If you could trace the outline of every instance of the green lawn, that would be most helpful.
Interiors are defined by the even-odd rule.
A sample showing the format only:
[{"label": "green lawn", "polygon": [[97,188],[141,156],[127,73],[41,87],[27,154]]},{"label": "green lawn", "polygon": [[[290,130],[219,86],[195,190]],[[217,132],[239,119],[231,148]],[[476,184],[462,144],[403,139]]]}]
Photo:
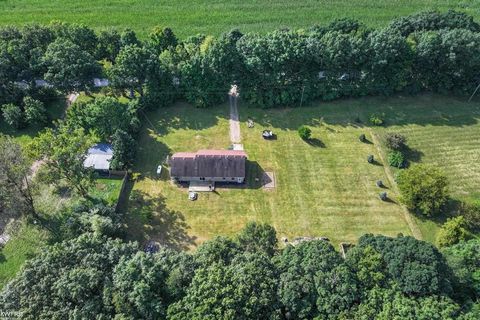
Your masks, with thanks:
[{"label": "green lawn", "polygon": [[[0,133],[3,134],[9,135],[15,138],[16,141],[23,146],[24,146],[30,142],[32,138],[36,136],[44,127],[35,125],[27,127],[21,130],[17,130],[13,128],[3,121],[3,116],[0,115]],[[65,109],[65,100],[60,98],[54,101],[53,101],[46,105],[48,118],[51,120],[55,120],[62,117]]]},{"label": "green lawn", "polygon": [[106,200],[108,204],[114,205],[118,199],[122,183],[122,178],[98,178],[96,181],[96,187],[91,191],[90,195],[96,197]]},{"label": "green lawn", "polygon": [[0,252],[0,288],[2,288],[10,279],[14,277],[26,260],[34,255],[44,246],[45,246],[49,235],[44,231],[35,226],[22,222],[18,231],[13,235],[11,239]]},{"label": "green lawn", "polygon": [[[170,241],[175,244],[179,242],[198,243],[219,234],[231,235],[239,230],[249,220],[268,222],[275,226],[280,237],[311,236],[327,236],[336,244],[342,241],[354,241],[361,235],[368,232],[391,235],[412,233],[406,221],[405,211],[397,202],[397,196],[385,172],[395,173],[381,164],[373,165],[367,163],[366,158],[370,153],[380,160],[379,148],[385,154],[384,146],[359,143],[358,136],[363,132],[371,142],[373,133],[380,142],[385,131],[400,131],[407,135],[412,152],[417,157],[412,163],[423,161],[441,166],[450,178],[452,194],[455,198],[476,195],[480,186],[480,171],[479,152],[475,144],[480,140],[480,105],[441,96],[424,95],[415,97],[369,98],[331,102],[320,102],[308,107],[288,109],[264,110],[240,106],[243,143],[249,157],[248,186],[244,188],[219,188],[217,193],[201,194],[197,202],[187,201],[187,188],[178,188],[169,181],[166,172],[159,178],[155,176],[155,168],[168,154],[179,151],[195,151],[201,148],[225,148],[229,146],[227,111],[227,104],[210,109],[196,109],[183,104],[149,113],[141,135],[137,166],[133,170],[141,174],[132,191],[132,236],[137,239],[148,238]],[[434,241],[437,228],[442,219],[433,222],[414,219],[426,240]],[[256,181],[262,170],[275,172],[277,187],[269,191],[262,189]],[[387,127],[366,127],[370,113],[379,111],[386,113]],[[308,144],[299,139],[296,130],[302,123],[312,127],[314,143]],[[374,185],[378,178],[386,182],[391,203],[378,200],[379,189]],[[264,128],[272,129],[279,137],[274,141],[264,141],[259,135]],[[249,130],[245,123],[248,117],[255,119],[255,128]],[[354,122],[359,117],[362,123]]]},{"label": "green lawn", "polygon": [[78,2],[63,0],[38,0],[34,1],[16,0],[0,0],[0,24],[21,24],[35,22],[47,23],[55,19],[69,22],[84,23],[98,29],[104,29],[108,27],[131,28],[138,32],[144,38],[154,25],[171,26],[176,33],[183,37],[201,33],[216,35],[235,27],[245,31],[263,32],[286,26],[297,28],[307,27],[317,23],[325,23],[339,17],[354,17],[371,26],[382,26],[387,24],[392,18],[428,9],[437,9],[442,10],[455,9],[465,11],[478,19],[480,6],[479,1],[469,0],[458,1],[446,0],[382,0],[378,1],[368,0],[304,0],[298,1],[276,0],[247,0],[241,1],[221,0],[186,0],[182,1],[166,0],[86,0]]}]

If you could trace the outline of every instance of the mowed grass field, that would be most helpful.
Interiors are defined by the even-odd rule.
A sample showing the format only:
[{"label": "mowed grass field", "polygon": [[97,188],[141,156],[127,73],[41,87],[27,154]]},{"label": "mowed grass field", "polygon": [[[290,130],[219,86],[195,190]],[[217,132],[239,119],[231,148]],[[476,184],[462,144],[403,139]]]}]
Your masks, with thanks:
[{"label": "mowed grass field", "polygon": [[[411,165],[421,162],[431,163],[440,166],[449,177],[453,198],[477,196],[480,185],[480,152],[478,146],[480,139],[480,106],[478,102],[467,103],[458,99],[431,95],[413,97],[369,98],[331,102],[318,102],[308,107],[286,109],[264,110],[240,106],[242,141],[249,157],[248,184],[243,188],[218,188],[216,193],[202,193],[196,202],[187,200],[187,188],[180,188],[169,181],[165,170],[161,177],[156,177],[155,170],[168,154],[179,151],[195,151],[202,148],[225,148],[229,147],[228,124],[228,106],[224,105],[209,109],[198,109],[182,104],[147,114],[148,121],[141,134],[138,161],[134,170],[141,175],[133,187],[130,209],[132,221],[136,221],[133,238],[159,239],[174,244],[184,240],[191,245],[219,235],[230,235],[241,229],[247,221],[252,220],[271,223],[277,230],[279,237],[326,236],[336,244],[343,241],[353,242],[364,233],[384,234],[394,236],[400,233],[413,234],[406,220],[405,210],[398,203],[398,197],[385,172],[396,173],[381,163],[373,165],[367,163],[366,158],[371,153],[377,158],[387,152],[382,145],[359,142],[358,136],[364,132],[371,143],[373,133],[379,142],[387,131],[403,132],[408,138],[408,144],[412,150]],[[442,218],[433,221],[414,218],[425,240],[433,241]],[[262,170],[274,172],[276,177],[276,189],[264,190],[254,178],[260,178]],[[387,127],[369,127],[368,122],[369,114],[380,111],[386,114]],[[296,129],[304,123],[313,129],[313,143],[307,144],[299,138]],[[378,199],[379,190],[374,183],[379,179],[385,181],[391,202],[383,202]],[[264,128],[272,129],[278,136],[276,141],[264,141],[260,135]],[[247,128],[246,122],[248,118],[255,119],[255,128]]]},{"label": "mowed grass field", "polygon": [[76,1],[60,0],[2,0],[0,4],[0,24],[21,24],[35,22],[47,23],[53,20],[60,20],[69,22],[84,23],[98,30],[109,27],[130,28],[138,32],[144,38],[154,25],[171,26],[177,34],[184,37],[200,33],[217,35],[232,28],[239,28],[243,31],[265,32],[282,27],[303,28],[319,23],[329,23],[333,18],[352,17],[374,27],[386,25],[392,18],[428,9],[448,10],[453,9],[464,11],[479,18],[480,3],[475,0],[454,1],[450,0],[301,0],[294,1],[282,0],[246,0],[242,1],[222,0],[105,0],[101,1],[93,0]]}]

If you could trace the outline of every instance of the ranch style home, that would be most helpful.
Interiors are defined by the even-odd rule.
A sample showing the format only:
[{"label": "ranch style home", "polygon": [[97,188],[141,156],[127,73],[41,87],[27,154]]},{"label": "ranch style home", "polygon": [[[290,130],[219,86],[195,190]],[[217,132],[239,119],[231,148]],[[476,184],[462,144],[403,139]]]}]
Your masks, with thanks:
[{"label": "ranch style home", "polygon": [[247,154],[242,150],[200,150],[196,153],[188,152],[181,152],[173,154],[170,160],[170,174],[172,179],[176,181],[183,182],[201,181],[210,182],[226,182],[242,184],[245,180],[246,172],[246,164]]}]

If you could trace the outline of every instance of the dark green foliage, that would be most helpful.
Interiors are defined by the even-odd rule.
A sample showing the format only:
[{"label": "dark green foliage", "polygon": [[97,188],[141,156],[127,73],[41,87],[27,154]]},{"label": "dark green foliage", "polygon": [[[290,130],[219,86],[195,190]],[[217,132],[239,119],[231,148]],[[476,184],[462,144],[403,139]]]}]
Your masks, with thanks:
[{"label": "dark green foliage", "polygon": [[480,201],[478,200],[473,200],[475,201],[470,201],[464,202],[461,204],[460,211],[465,220],[466,224],[467,224],[468,228],[474,231],[480,231]]},{"label": "dark green foliage", "polygon": [[119,128],[115,133],[112,138],[112,145],[114,152],[112,160],[110,164],[110,168],[114,170],[121,170],[130,167],[133,163],[135,156],[136,142],[131,135],[124,131]]},{"label": "dark green foliage", "polygon": [[391,22],[388,28],[405,36],[407,36],[414,32],[423,31],[429,31],[447,29],[466,29],[475,32],[480,32],[480,25],[474,21],[472,17],[464,13],[451,10],[443,13],[436,11],[426,11],[399,18]]},{"label": "dark green foliage", "polygon": [[320,272],[328,273],[342,262],[341,257],[328,242],[320,240],[314,241],[304,242],[296,246],[287,246],[280,255],[275,257],[274,260],[280,273],[278,294],[279,298],[285,309],[294,319],[311,319],[320,314],[317,306],[319,296],[317,288],[318,283],[317,274]]},{"label": "dark green foliage", "polygon": [[207,241],[197,250],[196,259],[200,266],[208,266],[217,263],[217,264],[226,265],[230,264],[231,262],[241,251],[237,242],[225,237],[219,236]]},{"label": "dark green foliage", "polygon": [[101,31],[98,35],[98,41],[96,50],[95,55],[96,59],[100,60],[105,59],[111,62],[115,62],[117,56],[121,48],[121,36],[117,30],[112,29],[108,30]]},{"label": "dark green foliage", "polygon": [[382,287],[386,282],[386,264],[381,253],[379,252],[373,247],[369,245],[365,245],[361,246],[357,246],[347,252],[346,258],[345,262],[356,276],[360,287],[364,290],[376,287]]},{"label": "dark green foliage", "polygon": [[235,257],[228,266],[217,263],[197,269],[191,285],[187,291],[185,297],[177,303],[171,305],[168,311],[169,319],[280,319],[279,306],[276,296],[277,286],[277,278],[276,269],[268,257],[262,254],[254,254],[247,253]]},{"label": "dark green foliage", "polygon": [[136,91],[141,95],[143,95],[143,86],[146,80],[148,74],[147,72],[150,62],[150,53],[145,48],[134,45],[127,45],[121,49],[116,59],[115,63],[109,71],[109,75],[112,81],[112,85],[116,88],[123,90],[129,89],[131,98],[134,91]]},{"label": "dark green foliage", "polygon": [[161,53],[165,50],[169,48],[173,48],[177,46],[178,41],[175,35],[171,29],[167,27],[168,28],[164,28],[156,26],[152,31],[149,36],[148,45],[149,49],[153,51],[157,55]]},{"label": "dark green foliage", "polygon": [[469,237],[469,233],[466,229],[466,224],[463,216],[458,216],[453,218],[448,219],[442,226],[437,235],[437,244],[440,248],[444,247],[451,246],[461,241],[465,241]]},{"label": "dark green foliage", "polygon": [[405,157],[403,153],[401,151],[397,150],[393,150],[388,153],[388,162],[390,166],[399,168],[403,168],[405,165]]},{"label": "dark green foliage", "polygon": [[450,247],[444,248],[442,251],[449,265],[452,269],[456,278],[456,294],[461,296],[464,299],[470,299],[474,301],[480,298],[480,240],[474,239],[467,242],[461,242]]},{"label": "dark green foliage", "polygon": [[33,97],[26,96],[23,100],[24,106],[25,118],[27,122],[31,125],[44,125],[47,120],[47,113],[46,109],[44,105],[41,101],[31,98]]},{"label": "dark green foliage", "polygon": [[267,224],[263,224],[254,222],[249,222],[242,231],[238,234],[237,239],[238,242],[243,251],[255,253],[256,252],[262,252],[272,257],[277,247],[277,242],[276,233],[275,229],[271,226]]},{"label": "dark green foliage", "polygon": [[104,297],[111,289],[112,284],[113,270],[120,260],[130,257],[136,250],[135,244],[124,244],[119,240],[107,240],[86,234],[76,239],[57,244],[27,262],[19,275],[3,289],[2,295],[0,295],[0,305],[2,309],[18,312],[18,316],[22,319],[56,319],[81,318],[85,319],[108,318],[113,317],[113,307],[104,301]]},{"label": "dark green foliage", "polygon": [[399,173],[397,177],[397,181],[401,194],[401,200],[409,209],[428,216],[435,214],[439,214],[441,209],[446,203],[448,199],[448,182],[446,176],[438,169],[434,167],[426,165],[418,165],[406,170],[404,170]]},{"label": "dark green foliage", "polygon": [[62,213],[60,224],[60,237],[63,239],[73,239],[85,233],[89,233],[97,237],[107,236],[121,238],[124,234],[124,227],[122,220],[122,215],[114,211],[114,208],[96,200],[85,200]]},{"label": "dark green foliage", "polygon": [[1,106],[1,108],[3,117],[6,123],[15,128],[18,129],[22,128],[24,125],[24,118],[23,113],[21,107],[11,103]]},{"label": "dark green foliage", "polygon": [[93,78],[99,75],[102,70],[91,54],[85,51],[78,45],[64,38],[59,38],[49,45],[44,55],[43,60],[47,70],[44,76],[46,80],[57,88],[65,93],[76,91],[90,90],[93,86]]},{"label": "dark green foliage", "polygon": [[97,37],[94,31],[90,28],[85,25],[81,24],[72,24],[56,21],[55,21],[50,24],[51,29],[56,37],[59,38],[65,39],[79,47],[81,51],[88,53],[93,56],[94,56],[97,45]]},{"label": "dark green foliage", "polygon": [[385,120],[384,121],[385,115],[380,113],[379,113],[375,113],[371,115],[369,119],[371,124],[375,126],[381,126],[384,124]]},{"label": "dark green foliage", "polygon": [[119,102],[118,100],[112,97],[102,96],[91,102],[85,103],[76,103],[68,109],[67,123],[72,127],[80,127],[89,132],[94,132],[102,141],[110,140],[116,132],[118,130],[134,133],[140,128],[140,121],[137,116],[137,106],[134,101],[128,104]]},{"label": "dark green foliage", "polygon": [[413,296],[423,296],[435,294],[451,294],[452,290],[452,277],[451,272],[446,263],[444,258],[434,246],[428,243],[417,240],[411,237],[388,238],[383,236],[364,235],[359,240],[359,247],[370,246],[382,255],[385,262],[387,271],[387,277],[393,281],[403,293]]},{"label": "dark green foliage", "polygon": [[385,136],[385,144],[387,148],[394,150],[399,150],[404,148],[407,140],[405,136],[399,133],[387,133]]},{"label": "dark green foliage", "polygon": [[297,129],[299,135],[302,140],[306,140],[305,141],[310,139],[312,131],[311,130],[309,127],[303,125],[299,127],[298,130]]}]

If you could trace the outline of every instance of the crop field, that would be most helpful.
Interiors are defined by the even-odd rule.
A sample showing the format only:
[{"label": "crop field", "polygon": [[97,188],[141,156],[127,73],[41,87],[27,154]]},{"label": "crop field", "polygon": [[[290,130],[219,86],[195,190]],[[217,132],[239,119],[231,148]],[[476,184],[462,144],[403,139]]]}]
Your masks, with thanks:
[{"label": "crop field", "polygon": [[59,0],[37,0],[33,1],[17,0],[1,0],[0,5],[0,25],[11,24],[22,24],[34,22],[48,23],[53,20],[60,20],[69,22],[84,23],[98,30],[113,27],[134,29],[140,36],[145,37],[154,25],[170,26],[181,38],[200,33],[217,35],[232,28],[239,28],[245,32],[264,32],[283,27],[302,28],[321,23],[329,23],[333,18],[346,17],[356,18],[370,26],[382,26],[387,24],[392,18],[428,9],[448,10],[453,9],[464,11],[478,18],[480,14],[480,3],[475,0],[454,1],[450,0],[382,0],[378,1],[368,0],[299,0],[295,1],[281,0],[246,0],[242,1],[220,0],[106,0],[102,1],[92,0],[77,1]]},{"label": "crop field", "polygon": [[[452,197],[457,198],[478,195],[480,184],[480,152],[477,145],[480,140],[480,106],[477,102],[467,103],[453,98],[425,95],[415,97],[369,98],[331,102],[318,102],[313,106],[289,109],[268,110],[240,107],[242,142],[249,157],[248,178],[247,186],[242,188],[219,188],[213,193],[201,194],[196,203],[187,200],[187,188],[180,188],[170,182],[166,169],[160,178],[155,175],[156,166],[169,154],[179,151],[195,151],[202,148],[226,148],[229,144],[228,135],[227,104],[210,109],[197,109],[181,104],[148,114],[148,121],[142,132],[138,160],[134,170],[139,175],[132,191],[130,204],[132,236],[138,239],[157,239],[173,245],[193,245],[217,235],[230,235],[238,231],[249,219],[270,223],[277,229],[279,237],[326,236],[336,244],[343,241],[353,241],[363,233],[379,233],[393,236],[399,233],[413,234],[406,219],[413,220],[413,227],[420,231],[424,239],[433,241],[442,218],[431,221],[416,218],[412,219],[398,203],[398,197],[387,174],[394,176],[395,171],[383,165],[380,156],[387,152],[380,141],[387,130],[405,133],[411,150],[409,157],[412,166],[419,162],[433,163],[444,169],[450,180]],[[260,178],[263,171],[275,172],[277,188],[266,191],[255,178]],[[369,114],[379,111],[386,114],[386,127],[369,127],[368,122]],[[296,129],[303,124],[309,125],[313,132],[313,142],[309,144],[299,139]],[[390,202],[383,202],[378,199],[379,188],[374,183],[379,179],[385,181]],[[264,127],[273,130],[278,136],[277,140],[265,141],[259,136]],[[366,157],[371,153],[379,160],[377,164],[367,164]],[[365,132],[370,143],[359,143],[358,136]],[[255,119],[255,128],[247,128],[245,123],[248,118]]]}]

